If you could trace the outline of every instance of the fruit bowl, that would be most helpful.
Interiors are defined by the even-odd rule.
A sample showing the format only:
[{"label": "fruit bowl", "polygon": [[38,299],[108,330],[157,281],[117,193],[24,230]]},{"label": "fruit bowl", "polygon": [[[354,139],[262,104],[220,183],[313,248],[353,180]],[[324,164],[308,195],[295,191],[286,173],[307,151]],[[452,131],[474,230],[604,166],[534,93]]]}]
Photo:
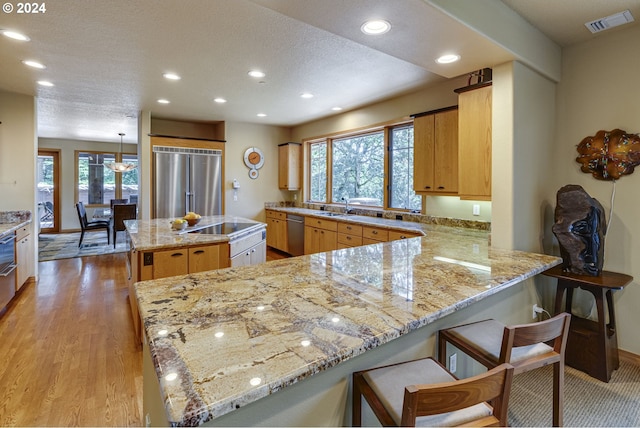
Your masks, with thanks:
[{"label": "fruit bowl", "polygon": [[185,218],[189,226],[194,226],[200,222],[201,218],[199,217],[197,218]]},{"label": "fruit bowl", "polygon": [[187,226],[188,223],[186,221],[182,221],[178,222],[177,220],[172,222],[171,223],[171,228],[174,230],[184,230]]}]

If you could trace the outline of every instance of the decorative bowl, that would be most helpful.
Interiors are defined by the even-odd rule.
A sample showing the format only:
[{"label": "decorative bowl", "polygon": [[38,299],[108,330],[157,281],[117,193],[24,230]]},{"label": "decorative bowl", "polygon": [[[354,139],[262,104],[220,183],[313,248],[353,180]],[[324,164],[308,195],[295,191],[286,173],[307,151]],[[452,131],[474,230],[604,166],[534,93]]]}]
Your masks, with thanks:
[{"label": "decorative bowl", "polygon": [[185,218],[189,226],[194,226],[200,222],[201,218]]},{"label": "decorative bowl", "polygon": [[171,222],[171,228],[174,230],[183,230],[187,227],[188,223],[186,222],[180,222],[180,223],[173,221],[175,222]]}]

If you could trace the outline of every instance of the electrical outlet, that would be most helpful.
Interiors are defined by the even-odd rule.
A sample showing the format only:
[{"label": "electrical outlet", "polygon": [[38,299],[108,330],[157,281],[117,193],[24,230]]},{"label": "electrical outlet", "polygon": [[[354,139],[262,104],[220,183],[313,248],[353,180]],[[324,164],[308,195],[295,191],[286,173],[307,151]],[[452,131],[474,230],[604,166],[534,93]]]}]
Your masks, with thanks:
[{"label": "electrical outlet", "polygon": [[535,303],[532,307],[532,319],[536,319],[537,318],[537,314],[541,313],[545,310],[536,304]]},{"label": "electrical outlet", "polygon": [[480,205],[478,204],[473,204],[473,207],[472,212],[474,216],[479,216],[480,214]]},{"label": "electrical outlet", "polygon": [[449,359],[449,370],[451,373],[455,373],[457,369],[457,353],[455,353],[451,355]]}]

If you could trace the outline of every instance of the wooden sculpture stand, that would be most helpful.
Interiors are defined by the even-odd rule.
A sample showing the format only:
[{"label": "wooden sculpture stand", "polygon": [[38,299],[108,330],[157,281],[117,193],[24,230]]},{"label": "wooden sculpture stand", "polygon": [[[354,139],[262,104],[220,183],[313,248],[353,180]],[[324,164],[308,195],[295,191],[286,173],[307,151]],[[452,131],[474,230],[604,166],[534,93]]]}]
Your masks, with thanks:
[{"label": "wooden sculpture stand", "polygon": [[[585,372],[595,378],[605,382],[610,380],[612,372],[619,367],[615,314],[612,296],[612,291],[622,289],[633,280],[632,276],[613,272],[605,271],[599,276],[579,275],[563,271],[561,266],[557,266],[544,272],[544,275],[557,278],[557,287],[554,312],[556,314],[563,311],[562,306],[563,297],[566,290],[566,295],[564,312],[571,313],[573,290],[578,287],[591,293],[595,298],[598,320],[594,321],[572,314],[565,358],[568,365]],[[605,314],[604,304],[605,298],[608,312]]]}]

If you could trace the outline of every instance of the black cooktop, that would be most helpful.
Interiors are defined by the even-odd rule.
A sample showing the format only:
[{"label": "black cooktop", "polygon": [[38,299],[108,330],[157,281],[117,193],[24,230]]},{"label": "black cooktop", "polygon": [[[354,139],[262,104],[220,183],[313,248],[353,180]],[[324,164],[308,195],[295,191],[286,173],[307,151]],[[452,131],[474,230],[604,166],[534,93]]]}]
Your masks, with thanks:
[{"label": "black cooktop", "polygon": [[223,223],[215,225],[206,227],[201,229],[190,231],[187,233],[202,234],[212,234],[225,235],[240,231],[251,227],[256,225],[258,223]]}]

